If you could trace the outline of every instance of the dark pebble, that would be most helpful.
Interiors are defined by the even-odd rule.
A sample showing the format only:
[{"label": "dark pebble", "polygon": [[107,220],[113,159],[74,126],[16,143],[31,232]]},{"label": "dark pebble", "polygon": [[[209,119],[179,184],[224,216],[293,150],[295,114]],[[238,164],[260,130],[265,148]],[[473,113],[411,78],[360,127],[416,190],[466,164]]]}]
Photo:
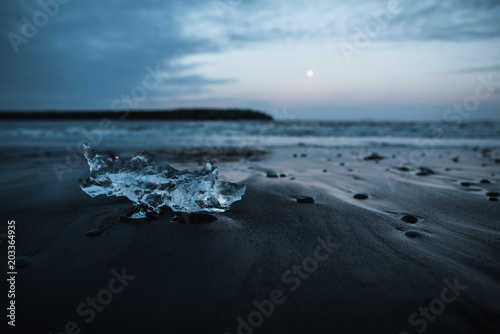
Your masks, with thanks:
[{"label": "dark pebble", "polygon": [[296,178],[295,177],[291,177],[290,180],[295,180]]},{"label": "dark pebble", "polygon": [[490,192],[486,193],[486,196],[491,197],[499,197],[500,195],[500,193],[494,192]]},{"label": "dark pebble", "polygon": [[308,154],[303,153],[302,155],[301,153],[301,157],[303,157],[303,158],[308,156],[306,155]]},{"label": "dark pebble", "polygon": [[15,266],[19,268],[26,267],[28,267],[31,263],[31,261],[29,257],[25,256],[19,256],[21,257],[17,257],[15,261]]},{"label": "dark pebble", "polygon": [[486,179],[483,179],[479,182],[482,184],[490,184],[491,182],[490,181]]},{"label": "dark pebble", "polygon": [[147,212],[146,215],[147,218],[153,220],[159,220],[160,218],[160,217],[159,213],[155,212]]},{"label": "dark pebble", "polygon": [[293,154],[293,157],[296,158],[299,156],[297,154]]},{"label": "dark pebble", "polygon": [[301,196],[297,197],[297,202],[302,203],[314,203],[314,199],[312,197],[306,196]]},{"label": "dark pebble", "polygon": [[280,177],[287,177],[287,175],[283,173],[282,174],[281,172]]},{"label": "dark pebble", "polygon": [[323,173],[327,173],[327,170],[325,169],[323,169]]},{"label": "dark pebble", "polygon": [[97,236],[103,233],[102,232],[100,229],[92,229],[88,231],[86,235],[90,237]]},{"label": "dark pebble", "polygon": [[407,231],[406,233],[405,231],[405,236],[407,236],[409,238],[418,238],[422,236],[421,233],[414,231]]},{"label": "dark pebble", "polygon": [[489,201],[499,201],[498,198],[493,197],[489,197]]},{"label": "dark pebble", "polygon": [[353,198],[361,200],[364,200],[368,198],[368,196],[364,194],[355,194],[353,197]]},{"label": "dark pebble", "polygon": [[451,171],[451,168],[446,168],[443,170],[447,171]]},{"label": "dark pebble", "polygon": [[345,163],[344,162],[340,162],[339,165],[341,166],[345,166]]},{"label": "dark pebble", "polygon": [[399,171],[408,172],[409,170],[409,168],[405,167],[399,167],[398,169]]},{"label": "dark pebble", "polygon": [[461,182],[461,185],[465,187],[469,187],[473,185],[473,183],[467,182]]},{"label": "dark pebble", "polygon": [[267,177],[270,178],[278,178],[279,176],[280,175],[276,172],[270,171],[267,172]]},{"label": "dark pebble", "polygon": [[378,161],[386,158],[376,153],[371,153],[373,154],[364,157],[363,160],[369,160]]},{"label": "dark pebble", "polygon": [[413,224],[417,223],[419,219],[414,216],[410,215],[406,215],[402,217],[401,220],[408,223]]},{"label": "dark pebble", "polygon": [[431,169],[424,167],[419,167],[420,172],[416,173],[417,176],[426,176],[435,174]]},{"label": "dark pebble", "polygon": [[337,154],[337,157],[340,157],[338,158],[342,157],[342,154],[338,153],[340,154]]},{"label": "dark pebble", "polygon": [[453,162],[457,163],[459,160],[459,158],[457,157],[455,157],[451,159]]}]

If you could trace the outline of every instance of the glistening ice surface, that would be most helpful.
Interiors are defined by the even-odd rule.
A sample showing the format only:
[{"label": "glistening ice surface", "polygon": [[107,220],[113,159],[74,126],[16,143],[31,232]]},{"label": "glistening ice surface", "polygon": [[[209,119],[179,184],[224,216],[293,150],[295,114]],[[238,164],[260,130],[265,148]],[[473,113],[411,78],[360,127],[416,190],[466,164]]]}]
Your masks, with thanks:
[{"label": "glistening ice surface", "polygon": [[90,167],[90,178],[81,183],[82,190],[93,197],[100,195],[115,196],[125,196],[133,202],[136,212],[130,217],[135,218],[143,218],[149,213],[159,213],[161,207],[168,206],[174,211],[181,212],[223,212],[229,209],[232,203],[241,199],[245,191],[246,186],[218,180],[218,168],[207,162],[206,166],[200,171],[178,170],[172,167],[165,161],[157,159],[152,153],[144,152],[140,155],[135,156],[128,162],[122,161],[119,157],[111,158],[106,158],[96,153],[94,149],[88,145],[83,144],[84,153]]}]

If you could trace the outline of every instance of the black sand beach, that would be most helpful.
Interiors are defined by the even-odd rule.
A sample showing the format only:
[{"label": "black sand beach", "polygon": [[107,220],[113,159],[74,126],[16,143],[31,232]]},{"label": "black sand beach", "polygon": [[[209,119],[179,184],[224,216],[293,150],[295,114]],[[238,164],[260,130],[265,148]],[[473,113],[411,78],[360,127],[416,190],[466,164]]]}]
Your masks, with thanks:
[{"label": "black sand beach", "polygon": [[[125,198],[90,197],[79,188],[77,180],[88,177],[88,166],[82,164],[59,182],[51,166],[52,161],[64,161],[64,151],[55,149],[2,150],[1,168],[2,208],[8,220],[15,220],[17,254],[22,256],[16,282],[16,333],[376,333],[497,333],[500,329],[499,205],[500,171],[499,150],[441,149],[422,159],[422,169],[402,165],[399,158],[412,152],[410,148],[366,149],[297,147],[270,150],[264,158],[256,161],[219,159],[214,152],[213,160],[220,169],[220,179],[246,184],[247,192],[227,213],[211,214],[216,220],[194,215],[189,217],[190,224],[173,221],[174,213],[165,211],[158,220],[120,221],[131,207]],[[202,157],[193,155],[191,159],[169,157],[172,166],[198,169]],[[298,196],[311,196],[315,203],[297,202]],[[385,159],[363,159],[375,152]],[[267,172],[276,172],[279,177],[267,177]]]}]

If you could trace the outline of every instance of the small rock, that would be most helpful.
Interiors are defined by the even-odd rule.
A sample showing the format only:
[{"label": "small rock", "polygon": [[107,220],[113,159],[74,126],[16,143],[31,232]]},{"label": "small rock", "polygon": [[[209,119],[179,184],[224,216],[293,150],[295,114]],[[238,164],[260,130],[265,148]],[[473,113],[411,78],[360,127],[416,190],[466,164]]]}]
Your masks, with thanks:
[{"label": "small rock", "polygon": [[345,163],[344,162],[340,162],[339,165],[341,166],[345,166]]},{"label": "small rock", "polygon": [[482,184],[490,184],[491,182],[490,181],[486,179],[483,179],[479,182]]},{"label": "small rock", "polygon": [[404,172],[408,172],[409,170],[409,168],[405,167],[399,167],[398,170]]},{"label": "small rock", "polygon": [[278,178],[279,176],[280,175],[276,172],[272,171],[268,171],[267,173],[267,177],[270,178]]},{"label": "small rock", "polygon": [[29,257],[25,256],[20,256],[16,258],[15,263],[16,268],[28,267],[31,263],[31,259]]},{"label": "small rock", "polygon": [[461,182],[461,185],[465,187],[469,187],[473,185],[473,183],[467,182]]},{"label": "small rock", "polygon": [[290,180],[295,180],[296,178],[295,177],[291,177]]},{"label": "small rock", "polygon": [[301,196],[297,197],[297,202],[302,203],[314,203],[314,199],[312,197],[306,196]]},{"label": "small rock", "polygon": [[323,173],[327,173],[327,170],[325,169],[323,169]]},{"label": "small rock", "polygon": [[364,194],[355,194],[353,197],[353,198],[361,200],[364,200],[368,198],[368,196]]},{"label": "small rock", "polygon": [[402,217],[401,220],[408,223],[413,224],[417,223],[419,219],[414,216],[410,215],[406,215]]},{"label": "small rock", "polygon": [[451,159],[453,162],[457,163],[459,161],[459,157],[455,157]]},{"label": "small rock", "polygon": [[500,195],[500,193],[494,192],[490,192],[486,193],[486,196],[491,197],[499,197]]},{"label": "small rock", "polygon": [[283,173],[282,174],[281,172],[280,177],[287,177],[287,175]]},{"label": "small rock", "polygon": [[431,169],[424,167],[419,167],[419,172],[415,174],[418,176],[427,176],[435,174]]},{"label": "small rock", "polygon": [[489,201],[499,201],[498,198],[493,197],[489,197]]},{"label": "small rock", "polygon": [[301,157],[305,158],[306,156],[307,158],[307,154],[303,153],[302,152]]},{"label": "small rock", "polygon": [[100,229],[92,229],[88,231],[86,235],[90,237],[97,236],[103,233],[102,232]]},{"label": "small rock", "polygon": [[418,238],[422,236],[419,232],[415,231],[407,231],[406,233],[405,231],[405,236],[407,236],[409,238]]},{"label": "small rock", "polygon": [[364,157],[363,160],[369,160],[378,161],[386,158],[376,153],[372,153],[371,155],[367,156]]},{"label": "small rock", "polygon": [[298,156],[295,152],[293,155],[294,158],[297,158]]}]

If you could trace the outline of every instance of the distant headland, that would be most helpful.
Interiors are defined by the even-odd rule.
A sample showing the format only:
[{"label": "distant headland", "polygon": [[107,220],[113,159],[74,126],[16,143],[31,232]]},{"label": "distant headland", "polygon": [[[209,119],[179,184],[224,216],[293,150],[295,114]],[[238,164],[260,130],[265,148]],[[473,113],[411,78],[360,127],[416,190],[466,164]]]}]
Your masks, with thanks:
[{"label": "distant headland", "polygon": [[122,110],[112,111],[101,110],[91,111],[28,111],[8,111],[0,112],[0,119],[5,120],[89,120],[102,119],[141,120],[201,120],[205,121],[218,120],[228,121],[239,120],[260,120],[273,121],[272,117],[260,111],[237,109],[203,109],[198,109],[153,110],[138,110],[126,111]]}]

